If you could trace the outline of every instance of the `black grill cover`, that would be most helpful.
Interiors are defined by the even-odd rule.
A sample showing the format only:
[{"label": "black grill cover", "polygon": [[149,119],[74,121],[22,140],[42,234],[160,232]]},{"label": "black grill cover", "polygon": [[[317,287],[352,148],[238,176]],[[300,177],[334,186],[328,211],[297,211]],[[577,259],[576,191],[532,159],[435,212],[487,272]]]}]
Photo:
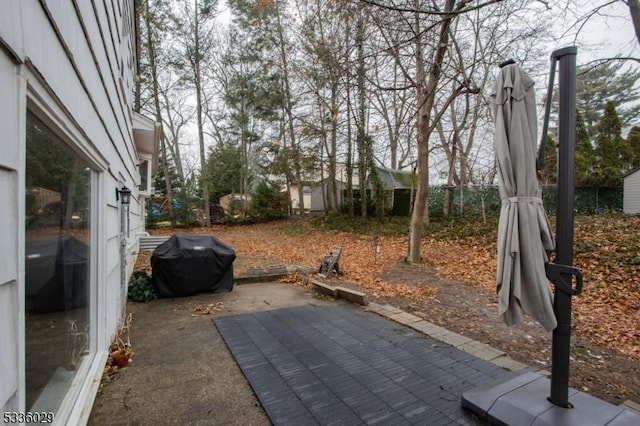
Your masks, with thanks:
[{"label": "black grill cover", "polygon": [[26,259],[25,264],[26,296],[32,301],[34,309],[40,312],[50,312],[68,310],[86,306],[88,301],[89,275],[88,277],[89,246],[74,237],[68,236],[60,236],[51,238],[31,239],[26,241],[25,246]]},{"label": "black grill cover", "polygon": [[152,285],[160,297],[182,297],[204,292],[230,292],[233,287],[233,262],[236,256],[234,250],[219,240],[210,235],[194,235],[176,234],[155,249],[151,258],[152,276]]}]

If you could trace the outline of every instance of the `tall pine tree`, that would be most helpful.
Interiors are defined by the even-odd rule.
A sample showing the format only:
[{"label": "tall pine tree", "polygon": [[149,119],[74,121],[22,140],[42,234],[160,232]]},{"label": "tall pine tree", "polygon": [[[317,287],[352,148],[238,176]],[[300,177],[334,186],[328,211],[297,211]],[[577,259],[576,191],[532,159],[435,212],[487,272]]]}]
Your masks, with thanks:
[{"label": "tall pine tree", "polygon": [[603,115],[597,126],[597,133],[595,153],[597,165],[595,171],[596,183],[602,186],[619,186],[622,182],[622,177],[625,172],[630,169],[632,157],[630,146],[627,142],[621,135],[621,130],[622,124],[613,102],[609,101],[605,106]]},{"label": "tall pine tree", "polygon": [[576,111],[576,144],[575,163],[576,167],[575,171],[576,177],[576,184],[579,186],[586,186],[595,184],[593,177],[594,165],[594,149],[584,120],[584,116],[581,111]]},{"label": "tall pine tree", "polygon": [[629,145],[633,156],[631,164],[631,169],[634,170],[640,168],[640,127],[634,126],[630,131],[627,138],[627,142]]},{"label": "tall pine tree", "polygon": [[593,68],[579,70],[576,90],[577,104],[583,115],[590,136],[594,137],[598,132],[597,124],[603,117],[603,106],[610,102],[617,106],[617,110],[622,126],[632,124],[637,121],[640,109],[636,102],[640,97],[640,91],[635,84],[640,78],[640,71],[631,69],[623,72],[624,61],[616,63],[609,63]]}]

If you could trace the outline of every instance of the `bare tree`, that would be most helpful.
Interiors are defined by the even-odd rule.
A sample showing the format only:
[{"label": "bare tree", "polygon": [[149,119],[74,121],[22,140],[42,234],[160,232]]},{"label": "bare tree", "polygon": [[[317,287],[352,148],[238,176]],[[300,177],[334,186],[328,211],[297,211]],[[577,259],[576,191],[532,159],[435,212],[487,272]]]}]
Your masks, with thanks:
[{"label": "bare tree", "polygon": [[[283,106],[286,116],[287,128],[289,135],[289,141],[292,147],[299,150],[298,144],[296,140],[296,134],[294,124],[293,103],[290,78],[287,48],[281,16],[281,12],[278,4],[274,2],[274,6],[276,18],[276,22],[277,44],[279,49],[280,59],[280,64],[282,73]],[[294,171],[297,184],[299,205],[298,214],[302,216],[305,212],[304,197],[304,189],[302,179],[302,173],[300,161],[294,161]],[[294,158],[298,159],[299,155]]]},{"label": "bare tree", "polygon": [[[389,164],[392,169],[400,169],[407,163],[412,149],[406,149],[403,143],[414,141],[412,121],[415,105],[410,99],[410,94],[408,90],[398,90],[397,88],[406,87],[409,83],[400,70],[394,60],[390,65],[392,70],[384,69],[384,65],[376,56],[373,70],[373,82],[377,89],[371,95],[371,106],[382,119],[386,133],[383,137],[386,139],[389,157]],[[387,82],[385,77],[389,74],[391,75],[390,81]],[[410,142],[409,147],[414,146]]]},{"label": "bare tree", "polygon": [[[450,54],[450,36],[453,24],[459,16],[484,8],[496,1],[474,2],[463,0],[458,2],[451,0],[446,1],[443,9],[439,9],[434,6],[426,7],[420,1],[416,0],[411,7],[404,8],[373,1],[363,1],[379,8],[383,8],[398,17],[396,22],[403,22],[409,36],[402,39],[391,31],[383,31],[387,46],[385,50],[391,53],[416,95],[416,133],[418,184],[416,197],[414,201],[410,226],[409,248],[407,261],[412,263],[421,261],[421,249],[420,245],[424,227],[429,225],[429,211],[427,205],[429,186],[429,155],[431,151],[429,144],[430,136],[447,107],[458,96],[468,90],[468,84],[463,80],[460,85],[450,92],[440,93],[438,89],[442,87],[443,79],[449,80],[454,77],[443,72],[448,65],[445,60]],[[411,69],[407,67],[407,61],[400,57],[409,45],[413,45],[412,56],[415,61]],[[435,108],[439,103],[441,108]]]},{"label": "bare tree", "polygon": [[189,103],[190,93],[183,88],[178,84],[171,84],[170,80],[163,84],[161,79],[159,86],[160,94],[162,99],[163,117],[163,126],[167,147],[173,159],[177,173],[182,182],[185,178],[185,172],[183,164],[181,146],[182,141],[181,134],[182,130],[192,121],[195,112]]},{"label": "bare tree", "polygon": [[[343,7],[326,0],[316,0],[313,8],[308,2],[301,2],[298,7],[299,13],[305,17],[299,40],[303,51],[307,57],[303,64],[298,65],[298,74],[306,84],[308,89],[317,100],[319,114],[310,114],[310,120],[319,121],[323,130],[321,134],[323,140],[324,151],[322,158],[326,153],[327,173],[326,180],[327,184],[326,205],[329,211],[338,211],[337,176],[338,134],[340,123],[341,79],[348,71],[344,65],[344,59],[342,55],[345,35],[340,12],[344,12]],[[320,170],[324,177],[324,166],[320,165]],[[329,128],[325,129],[328,121]]]},{"label": "bare tree", "polygon": [[[160,27],[159,21],[166,12],[157,8],[152,10],[149,0],[145,0],[145,7],[141,14],[146,31],[146,43],[145,45],[148,58],[148,71],[150,75],[151,87],[151,93],[153,104],[153,111],[156,122],[162,123],[162,115],[160,101],[160,97],[157,56],[157,50]],[[175,220],[173,210],[173,190],[169,168],[169,158],[164,133],[160,140],[162,173],[164,177],[165,182],[167,206],[169,217],[173,223]]]},{"label": "bare tree", "polygon": [[620,18],[622,13],[628,13],[634,30],[635,40],[628,45],[630,51],[626,52],[621,52],[614,56],[607,56],[595,59],[591,62],[593,66],[597,66],[601,64],[619,61],[627,61],[640,62],[640,57],[632,52],[637,52],[637,48],[640,44],[640,0],[584,0],[569,2],[565,5],[566,13],[573,17],[574,22],[567,27],[562,35],[563,37],[568,36],[572,38],[574,43],[578,44],[580,37],[591,22],[604,19],[606,21],[610,18]]},{"label": "bare tree", "polygon": [[205,88],[203,65],[207,60],[207,53],[214,48],[214,22],[216,15],[217,0],[193,0],[192,5],[185,1],[180,9],[173,16],[173,31],[180,55],[175,61],[177,68],[185,70],[185,76],[193,85],[196,101],[196,115],[198,139],[200,166],[200,186],[203,196],[204,223],[207,227],[211,225],[210,215],[209,182],[206,173],[204,173],[206,160],[205,131],[205,115],[204,107],[207,95]]},{"label": "bare tree", "polygon": [[[352,108],[350,88],[351,86],[351,75],[347,71],[345,78],[345,85],[346,113],[347,117],[346,124],[346,134],[347,148],[345,164],[346,174],[346,195],[348,207],[348,212],[351,217],[355,216],[353,182],[353,154],[352,131]],[[351,17],[349,13],[344,13],[345,31],[345,48],[344,59],[348,62],[350,56],[351,42],[350,34],[351,30]]]}]

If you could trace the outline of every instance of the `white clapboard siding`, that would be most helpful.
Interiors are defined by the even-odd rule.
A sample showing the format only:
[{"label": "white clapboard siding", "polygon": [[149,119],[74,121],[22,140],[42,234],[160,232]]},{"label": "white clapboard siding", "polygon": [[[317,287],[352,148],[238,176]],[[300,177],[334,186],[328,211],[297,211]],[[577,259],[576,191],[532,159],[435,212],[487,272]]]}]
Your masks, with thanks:
[{"label": "white clapboard siding", "polygon": [[[89,164],[94,173],[92,192],[95,202],[92,206],[92,245],[94,277],[92,290],[98,296],[91,303],[95,313],[91,331],[97,345],[89,357],[81,383],[71,387],[65,400],[70,401],[55,418],[59,424],[85,424],[96,392],[109,344],[122,320],[122,308],[126,302],[126,278],[132,271],[138,247],[138,237],[144,233],[144,198],[139,193],[140,177],[138,167],[140,159],[134,139],[132,102],[135,77],[133,0],[56,1],[5,0],[0,12],[0,193],[3,197],[0,219],[3,241],[0,245],[0,362],[4,372],[0,381],[0,408],[4,411],[26,412],[24,281],[25,143],[27,110],[31,111],[57,134]],[[128,238],[124,239],[121,230],[122,207],[116,197],[116,191],[124,186],[133,191]]]}]

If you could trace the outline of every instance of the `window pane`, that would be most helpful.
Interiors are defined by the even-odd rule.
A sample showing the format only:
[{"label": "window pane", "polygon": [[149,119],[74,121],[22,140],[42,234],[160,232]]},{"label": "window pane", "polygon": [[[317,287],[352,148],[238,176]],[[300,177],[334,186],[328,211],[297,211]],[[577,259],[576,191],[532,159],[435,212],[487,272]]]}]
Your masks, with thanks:
[{"label": "window pane", "polygon": [[141,160],[139,167],[139,172],[141,177],[140,190],[143,191],[149,191],[148,184],[148,175],[149,161],[147,160]]},{"label": "window pane", "polygon": [[26,144],[25,274],[26,288],[25,314],[26,322],[26,354],[27,408],[31,411],[56,411],[70,386],[75,374],[89,350],[90,288],[90,253],[91,243],[89,222],[91,201],[91,171],[86,163],[57,136],[32,114],[27,113]]}]

